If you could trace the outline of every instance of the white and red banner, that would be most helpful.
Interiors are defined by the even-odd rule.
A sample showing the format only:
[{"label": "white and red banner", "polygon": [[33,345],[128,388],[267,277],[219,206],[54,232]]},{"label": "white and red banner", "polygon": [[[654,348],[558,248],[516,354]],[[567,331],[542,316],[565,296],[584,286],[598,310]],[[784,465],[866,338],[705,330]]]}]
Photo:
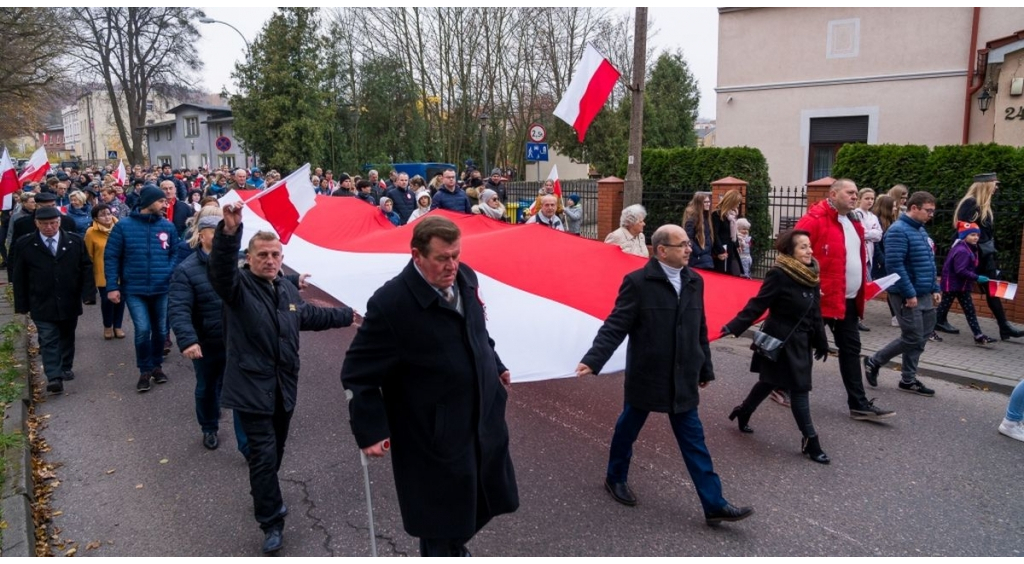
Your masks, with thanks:
[{"label": "white and red banner", "polygon": [[[478,215],[465,215],[438,210],[432,212],[452,219],[462,230],[461,260],[477,272],[488,317],[488,330],[515,381],[522,382],[574,376],[576,365],[590,347],[602,323],[612,309],[624,275],[644,266],[646,259],[623,253],[618,247],[561,233],[538,225],[511,225]],[[356,199],[317,196],[317,206],[309,211],[284,249],[285,263],[297,272],[313,274],[311,281],[335,298],[362,313],[368,300],[379,287],[402,271],[410,259],[410,242],[415,223],[395,228],[379,210]],[[702,271],[705,282],[706,321],[712,338],[758,292],[759,282]],[[259,198],[243,209],[243,244],[257,231],[271,228],[266,218],[269,199]],[[618,350],[602,372],[609,373],[625,368],[625,345]],[[254,196],[255,190],[238,193],[239,200]],[[235,196],[231,193],[220,200],[227,205]]]},{"label": "white and red banner", "polygon": [[21,185],[18,181],[15,168],[12,160],[7,149],[4,148],[0,162],[0,197],[2,197],[2,205],[0,209],[5,210],[9,210],[13,208],[13,194],[19,190]]},{"label": "white and red banner", "polygon": [[1017,289],[1017,284],[1004,281],[990,280],[988,284],[989,290],[989,295],[1003,299],[1010,300],[1014,300]]},{"label": "white and red banner", "polygon": [[588,43],[568,88],[554,111],[554,115],[567,123],[576,130],[579,142],[583,143],[588,127],[604,105],[621,73],[599,52]]},{"label": "white and red banner", "polygon": [[38,182],[42,180],[50,169],[50,165],[48,161],[47,155],[44,147],[39,147],[32,155],[17,180],[22,184],[29,182]]},{"label": "white and red banner", "polygon": [[310,181],[310,163],[307,164],[265,190],[257,193],[245,202],[247,206],[256,201],[260,201],[263,218],[269,223],[277,233],[283,244],[287,244],[293,234],[308,212],[316,206],[316,193]]},{"label": "white and red banner", "polygon": [[121,186],[125,186],[127,179],[127,175],[125,166],[124,166],[123,159],[121,159],[117,168],[112,175],[116,182]]},{"label": "white and red banner", "polygon": [[900,278],[898,274],[894,273],[878,279],[868,282],[865,288],[865,301],[870,300],[896,283]]}]

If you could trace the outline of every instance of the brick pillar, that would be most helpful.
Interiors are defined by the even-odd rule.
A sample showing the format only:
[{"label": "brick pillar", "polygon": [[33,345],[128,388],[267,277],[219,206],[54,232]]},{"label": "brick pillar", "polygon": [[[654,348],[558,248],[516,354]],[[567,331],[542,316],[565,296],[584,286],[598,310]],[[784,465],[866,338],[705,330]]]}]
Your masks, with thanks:
[{"label": "brick pillar", "polygon": [[748,183],[743,180],[730,176],[715,181],[711,183],[712,189],[712,207],[716,206],[721,200],[724,195],[731,190],[735,189],[739,190],[742,198],[739,210],[739,217],[746,217],[746,199]]},{"label": "brick pillar", "polygon": [[835,179],[828,177],[823,178],[807,184],[807,203],[808,209],[819,202],[828,198],[830,188],[835,181]]},{"label": "brick pillar", "polygon": [[603,241],[608,234],[620,227],[619,223],[623,207],[624,180],[612,176],[597,181],[598,189],[597,241]]}]

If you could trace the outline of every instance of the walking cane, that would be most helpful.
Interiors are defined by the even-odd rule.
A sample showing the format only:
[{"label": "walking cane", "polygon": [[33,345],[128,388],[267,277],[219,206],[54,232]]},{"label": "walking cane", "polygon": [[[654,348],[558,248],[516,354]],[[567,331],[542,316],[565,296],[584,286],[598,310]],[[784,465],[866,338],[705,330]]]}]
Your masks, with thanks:
[{"label": "walking cane", "polygon": [[[365,490],[368,512],[369,532],[372,558],[378,556],[376,543],[372,504],[371,488],[368,468],[369,460],[367,456],[360,449],[360,459],[363,470]],[[345,391],[346,400],[349,401],[353,398],[353,393],[350,389]],[[389,448],[389,444],[386,440],[383,448],[386,452]]]}]

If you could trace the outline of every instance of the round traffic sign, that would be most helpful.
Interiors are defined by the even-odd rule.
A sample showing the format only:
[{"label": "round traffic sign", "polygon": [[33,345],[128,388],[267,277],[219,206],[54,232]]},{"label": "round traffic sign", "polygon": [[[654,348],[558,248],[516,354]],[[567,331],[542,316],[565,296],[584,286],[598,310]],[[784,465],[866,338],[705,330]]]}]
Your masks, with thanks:
[{"label": "round traffic sign", "polygon": [[528,136],[532,142],[537,143],[543,142],[546,138],[546,130],[541,124],[535,123],[530,125],[528,132]]},{"label": "round traffic sign", "polygon": [[215,144],[216,148],[221,152],[225,152],[231,149],[232,145],[231,139],[225,136],[221,136],[216,139]]}]

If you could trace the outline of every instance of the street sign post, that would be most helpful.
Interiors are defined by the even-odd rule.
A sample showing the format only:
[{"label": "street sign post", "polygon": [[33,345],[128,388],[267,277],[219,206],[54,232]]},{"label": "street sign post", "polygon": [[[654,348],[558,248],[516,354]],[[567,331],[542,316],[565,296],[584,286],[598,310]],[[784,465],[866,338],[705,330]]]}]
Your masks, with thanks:
[{"label": "street sign post", "polygon": [[231,149],[232,145],[231,139],[225,136],[221,136],[216,139],[215,144],[216,148],[221,152],[225,152]]},{"label": "street sign post", "polygon": [[110,160],[117,160],[118,156],[118,155],[117,151],[108,151],[107,154],[107,159]]},{"label": "street sign post", "polygon": [[535,123],[530,126],[528,132],[528,136],[531,142],[536,143],[543,143],[546,139],[546,129],[540,124]]}]

